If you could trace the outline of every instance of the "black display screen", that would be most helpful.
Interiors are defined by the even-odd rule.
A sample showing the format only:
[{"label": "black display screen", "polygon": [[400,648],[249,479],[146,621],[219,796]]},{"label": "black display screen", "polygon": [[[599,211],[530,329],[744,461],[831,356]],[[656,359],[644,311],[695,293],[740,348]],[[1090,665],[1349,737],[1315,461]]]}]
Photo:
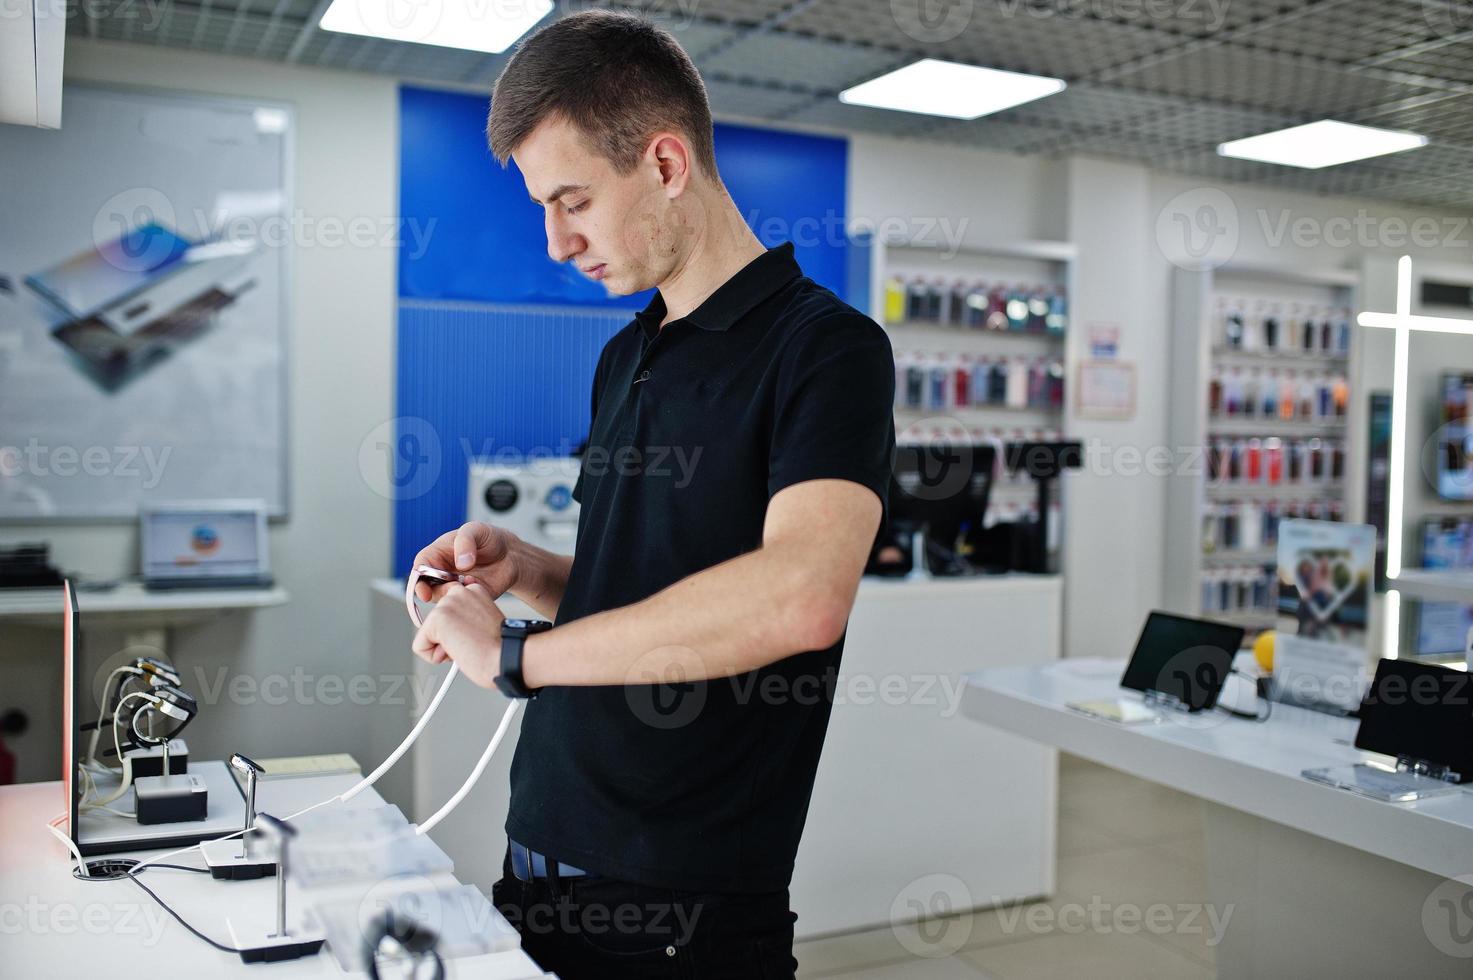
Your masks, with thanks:
[{"label": "black display screen", "polygon": [[1382,659],[1378,664],[1375,675],[1360,708],[1361,721],[1355,740],[1356,747],[1393,756],[1403,756],[1449,767],[1467,780],[1473,779],[1473,675],[1459,670],[1407,660]]},{"label": "black display screen", "polygon": [[1121,681],[1123,687],[1140,691],[1152,691],[1175,697],[1192,710],[1208,709],[1215,705],[1234,658],[1241,645],[1245,631],[1240,627],[1153,611],[1149,616]]}]

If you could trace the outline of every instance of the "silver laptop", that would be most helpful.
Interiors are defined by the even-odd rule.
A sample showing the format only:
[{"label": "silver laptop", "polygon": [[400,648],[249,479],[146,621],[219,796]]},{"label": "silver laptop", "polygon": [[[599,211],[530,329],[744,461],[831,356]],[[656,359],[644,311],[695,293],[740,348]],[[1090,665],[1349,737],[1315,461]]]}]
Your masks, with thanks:
[{"label": "silver laptop", "polygon": [[140,506],[140,537],[141,573],[146,589],[223,588],[263,588],[273,585],[269,564],[265,502],[258,500],[222,500],[218,501],[157,503]]}]

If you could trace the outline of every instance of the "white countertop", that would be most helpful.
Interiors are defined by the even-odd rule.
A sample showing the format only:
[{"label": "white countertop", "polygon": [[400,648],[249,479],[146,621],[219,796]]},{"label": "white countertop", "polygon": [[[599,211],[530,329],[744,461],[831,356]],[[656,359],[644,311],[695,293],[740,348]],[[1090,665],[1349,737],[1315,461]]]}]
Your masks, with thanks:
[{"label": "white countertop", "polygon": [[[218,951],[187,932],[135,884],[127,881],[86,882],[71,876],[72,858],[44,827],[65,805],[60,781],[0,787],[0,907],[7,915],[0,927],[0,958],[5,976],[92,979],[111,976],[268,977],[277,980],[345,976],[326,947],[316,956],[282,963],[247,965],[237,955]],[[217,941],[230,944],[225,918],[233,912],[275,908],[275,878],[220,882],[208,876],[160,868],[140,877],[194,927]],[[263,781],[258,788],[258,811],[291,812],[349,788],[359,777],[341,775]],[[507,980],[545,976],[520,949],[447,961],[447,976]],[[367,806],[383,804],[372,788],[343,806]],[[175,863],[204,866],[197,850],[171,859]]]},{"label": "white countertop", "polygon": [[1263,723],[1234,718],[1219,711],[1190,715],[1170,713],[1166,722],[1126,726],[1080,714],[1066,707],[1067,702],[1134,695],[1118,686],[1126,661],[1078,658],[1037,667],[987,669],[968,676],[961,712],[974,720],[1015,733],[1148,780],[1422,870],[1447,877],[1473,872],[1473,789],[1408,804],[1384,803],[1303,778],[1303,769],[1387,759],[1352,747],[1357,721],[1281,704],[1274,705],[1271,719]]},{"label": "white countertop", "polygon": [[[860,581],[859,595],[866,598],[899,599],[922,596],[979,594],[1000,595],[1022,592],[1054,591],[1062,588],[1062,577],[1058,575],[1038,575],[1018,573],[999,575],[949,578],[943,577],[916,580],[879,578],[867,576]],[[401,578],[376,578],[370,582],[373,591],[402,603],[406,581]]]},{"label": "white countertop", "polygon": [[[84,624],[96,617],[125,615],[149,618],[162,622],[185,620],[224,610],[260,608],[284,604],[289,601],[289,594],[282,588],[185,589],[152,591],[135,582],[126,582],[102,591],[79,590],[75,596]],[[0,590],[0,618],[61,626],[63,602],[61,587]]]}]

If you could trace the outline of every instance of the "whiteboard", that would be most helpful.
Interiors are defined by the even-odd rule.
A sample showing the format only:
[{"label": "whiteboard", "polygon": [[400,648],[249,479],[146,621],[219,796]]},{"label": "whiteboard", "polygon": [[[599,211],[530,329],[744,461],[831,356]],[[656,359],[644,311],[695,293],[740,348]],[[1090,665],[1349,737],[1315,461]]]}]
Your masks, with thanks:
[{"label": "whiteboard", "polygon": [[285,516],[288,507],[285,337],[290,253],[299,234],[289,194],[293,116],[288,106],[189,95],[69,86],[64,90],[64,126],[59,132],[0,126],[0,369],[0,520],[132,519],[147,501],[260,498],[274,517]]}]

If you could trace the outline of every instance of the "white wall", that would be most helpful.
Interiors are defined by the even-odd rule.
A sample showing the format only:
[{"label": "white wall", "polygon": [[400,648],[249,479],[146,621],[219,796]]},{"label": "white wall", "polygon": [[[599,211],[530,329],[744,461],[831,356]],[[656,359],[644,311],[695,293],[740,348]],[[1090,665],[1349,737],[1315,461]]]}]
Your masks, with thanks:
[{"label": "white wall", "polygon": [[[375,708],[351,705],[339,690],[314,685],[324,674],[350,679],[367,665],[369,615],[366,582],[390,566],[391,502],[373,491],[360,474],[357,450],[371,429],[393,416],[395,253],[391,247],[298,246],[292,255],[288,336],[291,519],[271,528],[271,551],[278,581],[293,597],[289,605],[176,630],[171,653],[197,697],[216,687],[221,670],[247,679],[246,698],[233,700],[226,686],[188,737],[193,750],[213,759],[238,750],[257,757],[316,751],[355,751],[364,741]],[[397,213],[398,107],[396,82],[385,77],[307,70],[159,48],[68,39],[65,62],[68,80],[243,96],[292,103],[296,111],[294,206],[309,219],[391,218]],[[59,631],[6,627],[0,658],[8,677],[0,708],[23,705],[33,717],[32,732],[13,741],[23,780],[56,778],[58,719],[52,711],[59,685]],[[58,567],[97,579],[136,572],[136,532],[128,525],[0,528],[0,542],[48,538]],[[88,660],[94,664],[121,647],[122,636],[102,631],[89,635]],[[284,685],[285,703],[265,703],[272,684]],[[293,672],[299,668],[306,683],[297,686]]]},{"label": "white wall", "polygon": [[936,221],[936,234],[948,227],[961,232],[963,244],[985,245],[1022,240],[1062,240],[1065,236],[1064,166],[1061,162],[865,135],[852,135],[849,157],[849,221],[913,221],[917,235],[926,233],[925,223]]}]

